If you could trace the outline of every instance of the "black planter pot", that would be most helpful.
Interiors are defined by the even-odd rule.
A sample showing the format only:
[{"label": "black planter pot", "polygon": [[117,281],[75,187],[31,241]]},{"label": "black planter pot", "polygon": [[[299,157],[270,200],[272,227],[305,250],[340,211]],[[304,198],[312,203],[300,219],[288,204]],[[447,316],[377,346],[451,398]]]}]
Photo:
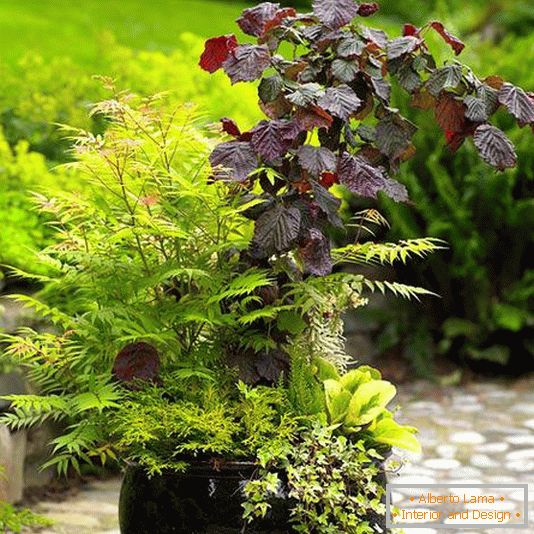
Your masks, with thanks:
[{"label": "black planter pot", "polygon": [[[288,534],[293,532],[288,519],[292,501],[283,495],[270,501],[271,508],[266,519],[246,526],[242,518],[243,487],[254,475],[256,467],[253,463],[242,463],[226,463],[216,471],[211,464],[201,463],[191,466],[185,474],[168,474],[149,478],[142,469],[135,466],[128,467],[122,484],[119,506],[119,514],[121,534]],[[386,533],[385,517],[374,515],[367,518],[378,533]],[[381,472],[379,482],[385,486],[386,480],[385,473]]]}]

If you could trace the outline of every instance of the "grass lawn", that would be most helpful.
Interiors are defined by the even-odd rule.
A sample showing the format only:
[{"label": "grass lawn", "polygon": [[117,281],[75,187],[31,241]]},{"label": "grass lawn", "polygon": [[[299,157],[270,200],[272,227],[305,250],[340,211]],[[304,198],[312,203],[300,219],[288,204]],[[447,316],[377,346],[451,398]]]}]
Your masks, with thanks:
[{"label": "grass lawn", "polygon": [[120,43],[135,49],[159,50],[168,51],[175,48],[179,33],[192,32],[206,37],[235,31],[234,21],[246,4],[238,1],[227,2],[210,0],[0,0],[0,61],[13,63],[23,54],[29,51],[36,51],[45,58],[56,56],[69,56],[79,64],[90,66],[98,62],[98,37],[104,32],[111,32]]}]

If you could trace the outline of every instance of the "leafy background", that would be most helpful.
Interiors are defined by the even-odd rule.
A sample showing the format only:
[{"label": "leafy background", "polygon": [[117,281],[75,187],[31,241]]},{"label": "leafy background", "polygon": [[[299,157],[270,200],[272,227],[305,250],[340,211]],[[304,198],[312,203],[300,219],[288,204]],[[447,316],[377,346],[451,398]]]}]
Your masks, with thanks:
[{"label": "leafy background", "polygon": [[[69,159],[68,141],[55,123],[68,123],[98,132],[104,126],[87,118],[87,109],[101,97],[100,84],[93,74],[114,75],[119,85],[144,94],[169,90],[176,101],[196,101],[202,106],[207,124],[223,116],[232,116],[245,128],[258,121],[255,90],[240,84],[232,87],[221,73],[211,77],[196,67],[204,37],[232,32],[239,11],[255,2],[197,0],[148,3],[141,0],[104,1],[86,0],[81,10],[65,0],[26,1],[4,0],[0,5],[0,126],[0,262],[24,269],[32,269],[32,252],[49,242],[46,221],[34,213],[30,192],[57,187],[74,190],[81,187],[76,178],[53,170],[57,163]],[[397,278],[437,290],[443,298],[425,304],[425,313],[409,304],[373,308],[364,318],[372,328],[376,355],[405,359],[419,374],[430,375],[439,370],[440,354],[478,371],[519,373],[534,368],[533,310],[534,287],[532,138],[527,131],[520,131],[503,115],[497,121],[518,146],[519,168],[499,174],[477,160],[472,147],[466,144],[453,161],[432,126],[423,124],[415,139],[420,151],[399,177],[410,191],[415,206],[399,207],[382,200],[380,208],[393,225],[389,238],[437,236],[448,241],[451,249],[405,272],[401,269],[391,274]],[[530,1],[494,0],[433,0],[428,2],[383,0],[375,24],[398,36],[400,22],[420,23],[435,17],[468,42],[464,58],[483,74],[499,73],[530,91],[534,89],[533,35],[534,15]],[[285,2],[305,9],[309,2]],[[405,112],[405,102],[399,99],[399,105]]]}]

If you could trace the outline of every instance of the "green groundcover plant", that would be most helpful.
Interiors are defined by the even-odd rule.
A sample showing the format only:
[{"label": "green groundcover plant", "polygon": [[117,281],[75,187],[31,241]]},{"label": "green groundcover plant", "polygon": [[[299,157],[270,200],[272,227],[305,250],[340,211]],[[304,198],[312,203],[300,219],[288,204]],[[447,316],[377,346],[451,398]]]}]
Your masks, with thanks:
[{"label": "green groundcover plant", "polygon": [[[249,522],[269,512],[268,495],[277,492],[281,468],[295,502],[290,515],[297,531],[370,533],[369,514],[383,514],[383,489],[377,481],[378,462],[395,446],[419,452],[414,428],[397,423],[389,406],[397,391],[377,370],[352,363],[344,350],[342,313],[366,304],[366,292],[389,291],[413,299],[430,291],[393,282],[371,280],[338,267],[353,263],[405,261],[440,249],[440,241],[421,239],[392,243],[355,240],[337,248],[330,245],[329,232],[341,225],[339,188],[373,199],[382,194],[407,202],[407,190],[390,176],[412,152],[413,125],[390,105],[389,74],[403,80],[418,101],[436,106],[438,121],[447,125],[448,136],[455,145],[472,135],[483,158],[500,169],[515,163],[513,148],[502,132],[485,121],[498,91],[458,64],[436,67],[423,39],[424,31],[435,30],[459,53],[464,45],[436,21],[423,30],[407,25],[404,37],[393,39],[360,23],[378,7],[349,1],[316,0],[312,14],[298,15],[294,10],[267,3],[245,10],[238,24],[259,43],[239,45],[234,35],[209,39],[199,64],[211,72],[223,67],[233,82],[259,80],[260,105],[268,118],[245,132],[231,119],[221,121],[227,139],[217,143],[196,126],[197,112],[190,106],[166,108],[158,99],[117,92],[108,80],[112,96],[95,107],[92,114],[109,124],[103,136],[73,129],[74,163],[67,165],[89,181],[83,196],[65,192],[41,200],[41,209],[52,218],[58,241],[40,254],[53,273],[39,278],[45,286],[38,298],[18,296],[55,326],[44,333],[27,329],[8,337],[7,356],[26,368],[41,394],[8,397],[13,409],[1,419],[14,429],[50,420],[63,421],[67,430],[53,441],[54,454],[49,463],[63,473],[81,462],[117,460],[136,462],[152,475],[183,470],[193,461],[256,460],[262,471],[247,487],[243,513]],[[460,118],[460,104],[449,90],[454,85],[476,100],[477,118]],[[383,219],[372,209],[356,217],[357,236],[372,232]],[[503,82],[503,97],[519,99],[521,106],[509,106],[526,122],[524,92]],[[289,55],[275,53],[281,41],[289,42]],[[320,490],[309,491],[318,476],[323,480]],[[324,473],[324,461],[333,463]]]}]

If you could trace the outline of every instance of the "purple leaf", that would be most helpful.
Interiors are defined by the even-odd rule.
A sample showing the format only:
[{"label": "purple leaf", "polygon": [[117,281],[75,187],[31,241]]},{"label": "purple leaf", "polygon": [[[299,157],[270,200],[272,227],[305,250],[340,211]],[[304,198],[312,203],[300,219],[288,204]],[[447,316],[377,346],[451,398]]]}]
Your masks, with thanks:
[{"label": "purple leaf", "polygon": [[257,256],[263,258],[268,257],[276,253],[284,252],[290,249],[299,233],[301,218],[301,213],[297,208],[293,207],[288,208],[278,203],[276,206],[262,214],[257,220],[255,224],[254,235],[252,243]]},{"label": "purple leaf", "polygon": [[153,381],[158,378],[160,366],[160,358],[157,349],[148,343],[142,342],[135,342],[127,345],[120,350],[115,359],[112,371],[114,377],[118,380],[124,382],[130,382],[137,380]]},{"label": "purple leaf", "polygon": [[350,58],[355,56],[359,56],[363,51],[366,45],[360,40],[352,36],[345,38],[338,44],[337,50],[337,55],[344,58]]},{"label": "purple leaf", "polygon": [[331,273],[332,269],[332,261],[330,253],[330,243],[326,236],[317,228],[312,228],[306,231],[306,235],[302,244],[299,248],[299,255],[304,265],[305,272],[318,276],[325,276]]},{"label": "purple leaf", "polygon": [[488,118],[488,112],[486,103],[483,99],[473,96],[469,95],[464,98],[464,104],[466,108],[465,115],[466,118],[474,122],[485,122]]},{"label": "purple leaf", "polygon": [[298,126],[293,122],[286,120],[273,120],[269,121],[265,120],[259,123],[252,131],[252,144],[256,152],[263,158],[269,161],[272,161],[285,154],[290,146],[292,141],[298,133]]},{"label": "purple leaf", "polygon": [[271,60],[269,49],[265,46],[261,46],[246,44],[233,49],[228,58],[223,64],[223,68],[230,78],[232,83],[236,83],[242,81],[253,81],[258,79],[266,68],[269,67]]},{"label": "purple leaf", "polygon": [[268,2],[264,2],[257,5],[257,6],[250,8],[244,10],[241,16],[237,21],[238,24],[243,31],[246,34],[258,37],[263,34],[267,22],[274,18],[281,5]]},{"label": "purple leaf", "polygon": [[360,69],[358,63],[354,60],[339,59],[335,59],[332,63],[331,69],[332,73],[336,79],[346,83],[353,81]]},{"label": "purple leaf", "polygon": [[524,90],[509,83],[504,83],[499,91],[498,98],[499,102],[505,106],[508,110],[517,120],[521,127],[534,123],[534,100],[527,95]]},{"label": "purple leaf", "polygon": [[333,152],[327,148],[308,145],[302,145],[297,152],[299,163],[301,167],[309,172],[314,177],[318,177],[323,171],[334,171],[336,168],[336,158]]},{"label": "purple leaf", "polygon": [[352,89],[347,85],[343,84],[336,87],[332,87],[328,88],[323,96],[319,98],[318,103],[319,106],[332,114],[346,121],[352,114],[356,112],[362,103],[360,99]]},{"label": "purple leaf", "polygon": [[391,86],[386,80],[377,78],[371,78],[371,82],[373,87],[376,94],[384,103],[388,104],[390,99],[391,93]]},{"label": "purple leaf", "polygon": [[264,103],[271,102],[277,99],[281,92],[283,87],[283,82],[282,78],[278,75],[274,75],[269,77],[263,78],[259,85],[258,92],[260,98]]},{"label": "purple leaf", "polygon": [[391,159],[397,159],[411,142],[411,138],[417,129],[408,121],[391,112],[379,122],[376,128],[376,144],[380,151]]},{"label": "purple leaf", "polygon": [[480,154],[483,160],[500,170],[516,166],[517,158],[514,146],[501,130],[489,124],[483,124],[477,128],[474,134],[474,143]]},{"label": "purple leaf", "polygon": [[250,173],[257,167],[257,157],[250,143],[241,141],[232,141],[219,144],[213,151],[210,156],[210,162],[215,172],[215,177],[218,179],[233,180],[241,182],[245,181]]},{"label": "purple leaf", "polygon": [[323,186],[313,181],[312,187],[315,202],[327,217],[328,221],[333,225],[341,228],[343,225],[342,221],[338,214],[338,211],[341,204],[341,200],[333,195]]},{"label": "purple leaf", "polygon": [[388,41],[387,35],[384,31],[364,26],[361,29],[361,34],[364,38],[373,43],[381,48],[386,48]]},{"label": "purple leaf", "polygon": [[460,84],[462,80],[462,68],[458,65],[450,65],[434,70],[434,71],[426,83],[427,91],[434,96],[438,96],[443,89],[456,89]]},{"label": "purple leaf", "polygon": [[412,52],[421,44],[421,40],[416,37],[412,36],[406,36],[394,39],[388,42],[387,47],[387,55],[389,60],[395,59]]},{"label": "purple leaf", "polygon": [[408,201],[408,194],[405,186],[394,180],[388,177],[384,170],[381,168],[374,167],[363,158],[345,153],[341,157],[338,164],[338,172],[340,183],[344,185],[351,191],[360,195],[376,199],[378,192],[382,191],[389,197],[398,202]]},{"label": "purple leaf", "polygon": [[337,29],[349,23],[358,13],[358,4],[353,0],[313,0],[313,12],[316,14],[320,21],[330,28]]},{"label": "purple leaf", "polygon": [[298,106],[305,107],[310,104],[315,102],[317,98],[323,95],[324,93],[322,86],[316,83],[306,83],[298,86],[296,90],[287,97],[288,100]]}]

